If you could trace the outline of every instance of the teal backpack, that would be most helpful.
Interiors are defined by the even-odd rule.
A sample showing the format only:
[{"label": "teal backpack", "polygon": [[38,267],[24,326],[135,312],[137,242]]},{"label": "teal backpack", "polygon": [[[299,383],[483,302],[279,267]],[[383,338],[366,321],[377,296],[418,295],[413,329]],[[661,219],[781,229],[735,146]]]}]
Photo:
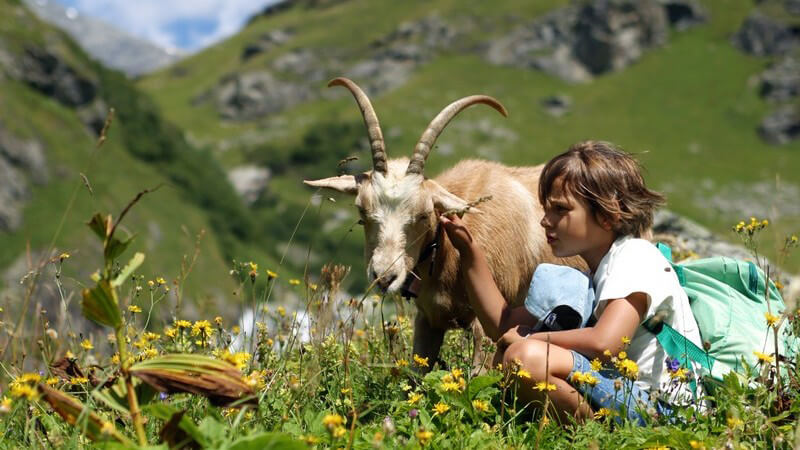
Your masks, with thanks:
[{"label": "teal backpack", "polygon": [[[644,326],[655,335],[667,354],[681,362],[682,367],[690,367],[689,361],[700,367],[701,375],[708,381],[714,380],[721,381],[726,374],[733,372],[742,375],[754,375],[759,359],[753,352],[759,352],[769,355],[775,355],[775,337],[767,322],[765,312],[780,317],[786,307],[776,286],[770,281],[768,295],[765,295],[766,281],[763,271],[751,262],[737,260],[725,257],[713,257],[676,264],[672,262],[670,247],[659,243],[657,247],[672,265],[681,285],[687,294],[693,314],[698,324],[704,348],[700,348],[668,325],[653,318],[646,320]],[[783,367],[787,367],[786,361],[793,365],[798,351],[798,339],[787,331],[788,320],[782,320],[778,334],[778,354],[783,356]],[[747,374],[746,367],[752,372]]]}]

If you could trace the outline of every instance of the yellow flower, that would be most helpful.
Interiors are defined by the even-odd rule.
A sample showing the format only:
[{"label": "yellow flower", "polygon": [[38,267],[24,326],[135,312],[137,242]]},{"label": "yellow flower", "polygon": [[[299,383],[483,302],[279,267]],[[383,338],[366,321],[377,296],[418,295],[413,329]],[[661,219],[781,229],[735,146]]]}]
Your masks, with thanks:
[{"label": "yellow flower", "polygon": [[11,412],[12,403],[11,399],[5,396],[4,395],[1,401],[0,399],[0,413],[6,414]]},{"label": "yellow flower", "polygon": [[618,363],[617,367],[620,373],[627,378],[632,380],[638,378],[638,366],[636,362],[628,359],[624,359]]},{"label": "yellow flower", "polygon": [[196,321],[192,327],[192,335],[195,336],[202,334],[206,336],[210,336],[214,331],[209,321],[205,320]]},{"label": "yellow flower", "polygon": [[178,320],[175,322],[175,326],[180,329],[183,328],[190,328],[192,325],[190,321],[184,320]]},{"label": "yellow flower", "polygon": [[531,373],[524,369],[519,369],[517,372],[517,376],[520,378],[530,379],[531,377]]},{"label": "yellow flower", "polygon": [[409,393],[407,403],[410,405],[414,405],[418,402],[423,398],[423,395],[419,393],[415,392],[413,393]]},{"label": "yellow flower", "polygon": [[461,391],[459,383],[452,381],[446,381],[448,382],[443,382],[441,385],[442,389],[446,392],[457,392]]},{"label": "yellow flower", "polygon": [[771,355],[756,351],[752,353],[757,357],[759,362],[761,363],[765,363],[769,364],[773,362],[774,362],[774,357]]},{"label": "yellow flower", "polygon": [[81,342],[80,346],[84,349],[87,350],[91,350],[94,348],[90,340],[86,339],[85,340]]},{"label": "yellow flower", "polygon": [[147,283],[150,288],[153,288],[155,286],[155,282],[152,280],[148,280],[148,282]]},{"label": "yellow flower", "polygon": [[694,440],[690,440],[689,444],[692,449],[705,449],[705,445],[702,442]]},{"label": "yellow flower", "polygon": [[74,385],[81,384],[85,384],[89,382],[88,378],[86,377],[72,377],[70,380],[70,384]]},{"label": "yellow flower", "polygon": [[287,282],[289,282],[289,284],[295,286],[300,284],[300,280],[298,279],[291,279]]},{"label": "yellow flower", "polygon": [[240,328],[238,325],[234,325],[231,330],[232,334],[237,335],[240,333]]},{"label": "yellow flower", "polygon": [[312,291],[316,291],[318,289],[318,285],[314,283],[309,283],[309,287]]},{"label": "yellow flower", "polygon": [[536,384],[535,389],[539,390],[540,391],[553,391],[557,390],[557,386],[554,384],[542,381]]},{"label": "yellow flower", "polygon": [[773,326],[779,321],[780,317],[769,313],[770,312],[765,312],[764,315],[767,323],[769,327]]},{"label": "yellow flower", "polygon": [[249,265],[251,270],[253,271],[257,271],[258,269],[258,264],[251,261],[247,264]]},{"label": "yellow flower", "polygon": [[177,329],[172,327],[166,327],[164,331],[164,334],[167,336],[171,338],[175,338],[177,334]]},{"label": "yellow flower", "polygon": [[127,309],[128,309],[129,312],[134,313],[141,313],[142,311],[140,307],[136,305],[129,305]]},{"label": "yellow flower", "polygon": [[162,277],[157,277],[156,282],[161,286],[166,284],[166,280]]},{"label": "yellow flower", "polygon": [[215,324],[221,327],[223,320],[221,316],[216,316],[214,319]]},{"label": "yellow flower", "polygon": [[601,370],[603,366],[601,361],[596,358],[591,361],[591,370],[596,372]]},{"label": "yellow flower", "polygon": [[334,438],[339,438],[345,435],[346,434],[346,430],[344,427],[340,426],[335,428],[334,428],[331,433]]},{"label": "yellow flower", "polygon": [[312,446],[318,444],[316,443],[320,443],[318,438],[314,436],[309,434],[310,435],[304,435],[300,436],[300,439],[304,441],[308,446]]},{"label": "yellow flower", "polygon": [[342,426],[347,421],[344,417],[338,414],[328,414],[323,417],[322,424],[330,430],[336,427]]},{"label": "yellow flower", "polygon": [[269,279],[273,279],[278,277],[278,275],[277,273],[270,270],[267,270],[266,273]]},{"label": "yellow flower", "polygon": [[44,381],[49,386],[53,386],[57,384],[58,384],[59,380],[57,377],[51,377]]},{"label": "yellow flower", "polygon": [[423,358],[418,355],[419,354],[414,354],[413,357],[415,364],[420,367],[429,367],[428,358],[428,357]]},{"label": "yellow flower", "polygon": [[458,368],[455,368],[451,370],[451,372],[452,376],[457,378],[463,376],[463,370],[462,370]]},{"label": "yellow flower", "polygon": [[481,412],[488,412],[489,410],[489,405],[487,401],[483,400],[476,399],[472,401],[472,404],[473,408]]},{"label": "yellow flower", "polygon": [[676,379],[680,381],[685,381],[687,380],[688,370],[685,368],[680,368],[674,372],[670,372],[670,378],[672,379]]},{"label": "yellow flower", "polygon": [[18,385],[14,385],[10,390],[11,396],[15,398],[20,398],[24,397],[31,401],[37,397],[37,392],[30,385],[26,384],[20,384]]},{"label": "yellow flower", "polygon": [[631,339],[626,336],[624,336],[621,338],[621,342],[626,345],[631,343]]},{"label": "yellow flower", "polygon": [[110,422],[106,421],[103,421],[103,424],[101,428],[101,434],[105,435],[109,435],[113,433],[115,429],[114,425]]},{"label": "yellow flower", "polygon": [[434,434],[432,431],[428,431],[423,429],[421,429],[416,432],[416,437],[420,443],[423,446],[428,444],[432,438]]},{"label": "yellow flower", "polygon": [[434,405],[433,409],[434,415],[440,415],[444,414],[448,411],[450,410],[450,406],[442,402],[440,402],[435,405]]},{"label": "yellow flower", "polygon": [[603,355],[607,357],[611,357],[612,355],[611,351],[607,349],[603,352]]},{"label": "yellow flower", "polygon": [[286,311],[284,307],[282,306],[278,306],[277,309],[277,313],[282,317],[284,317],[286,315]]},{"label": "yellow flower", "polygon": [[626,359],[627,357],[627,353],[624,351],[622,351],[618,353],[618,358],[622,360]]},{"label": "yellow flower", "polygon": [[730,417],[727,419],[727,423],[730,428],[736,428],[741,426],[745,423],[740,419],[735,417]]},{"label": "yellow flower", "polygon": [[118,365],[120,362],[120,355],[117,353],[115,353],[111,358],[112,365],[113,364]]},{"label": "yellow flower", "polygon": [[606,408],[600,408],[594,415],[595,419],[601,419],[599,418],[609,417],[613,415],[613,413],[610,409]]}]

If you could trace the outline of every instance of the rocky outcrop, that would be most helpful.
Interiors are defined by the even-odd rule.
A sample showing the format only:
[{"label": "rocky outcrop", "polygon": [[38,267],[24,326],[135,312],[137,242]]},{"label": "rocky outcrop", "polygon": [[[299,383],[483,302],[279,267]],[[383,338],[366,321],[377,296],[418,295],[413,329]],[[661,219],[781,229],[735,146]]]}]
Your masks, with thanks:
[{"label": "rocky outcrop", "polygon": [[795,105],[789,104],[783,106],[766,116],[762,121],[758,129],[759,135],[767,142],[774,145],[780,145],[788,143],[794,140],[800,139],[800,113]]},{"label": "rocky outcrop", "polygon": [[507,35],[491,42],[485,53],[486,59],[495,64],[537,69],[571,82],[583,82],[591,80],[594,76],[621,69],[638,60],[647,49],[662,45],[667,41],[670,24],[680,30],[706,20],[706,15],[698,5],[691,1],[621,0],[595,0],[581,6],[572,5],[556,10],[533,22],[519,27]]},{"label": "rocky outcrop", "polygon": [[792,56],[787,56],[772,65],[760,75],[760,95],[770,101],[781,102],[789,101],[800,96],[800,58]]},{"label": "rocky outcrop", "polygon": [[747,17],[741,27],[732,37],[733,43],[736,47],[746,53],[757,56],[783,55],[800,45],[800,26],[787,24],[757,11]]},{"label": "rocky outcrop", "polygon": [[261,195],[265,190],[271,174],[270,170],[266,168],[249,165],[232,168],[228,173],[228,178],[237,193],[248,205],[252,205]]},{"label": "rocky outcrop", "polygon": [[3,128],[0,123],[0,181],[0,232],[7,232],[17,230],[22,224],[23,207],[31,199],[31,183],[40,184],[46,183],[49,179],[43,147],[38,141],[21,139],[13,135]]},{"label": "rocky outcrop", "polygon": [[541,100],[541,104],[546,113],[554,117],[560,117],[566,114],[569,110],[572,104],[571,98],[566,95],[560,94],[558,95],[553,95],[545,97]]},{"label": "rocky outcrop", "polygon": [[265,53],[273,49],[283,45],[291,38],[291,33],[286,30],[278,29],[262,34],[256,41],[248,43],[244,48],[241,56],[242,60],[247,60],[262,53]]},{"label": "rocky outcrop", "polygon": [[64,62],[55,54],[43,48],[35,47],[27,47],[22,53],[17,73],[20,79],[35,89],[69,107],[76,107],[88,104],[94,99],[97,91],[96,82],[78,74],[75,70]]},{"label": "rocky outcrop", "polygon": [[268,71],[257,71],[231,75],[222,80],[216,90],[216,104],[221,116],[226,119],[245,120],[261,117],[277,113],[287,108],[313,98],[313,92],[309,86],[298,83],[279,80]]}]

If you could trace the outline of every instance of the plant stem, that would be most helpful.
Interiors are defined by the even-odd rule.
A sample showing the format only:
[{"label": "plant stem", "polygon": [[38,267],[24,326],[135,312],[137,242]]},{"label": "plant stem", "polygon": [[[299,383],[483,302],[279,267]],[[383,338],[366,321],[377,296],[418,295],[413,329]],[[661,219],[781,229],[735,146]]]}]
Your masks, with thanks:
[{"label": "plant stem", "polygon": [[136,429],[137,435],[140,445],[147,445],[147,440],[135,391],[132,382],[130,373],[128,372],[127,353],[127,347],[123,331],[124,325],[115,330],[116,338],[119,351],[121,371],[125,380],[129,408],[132,420]]}]

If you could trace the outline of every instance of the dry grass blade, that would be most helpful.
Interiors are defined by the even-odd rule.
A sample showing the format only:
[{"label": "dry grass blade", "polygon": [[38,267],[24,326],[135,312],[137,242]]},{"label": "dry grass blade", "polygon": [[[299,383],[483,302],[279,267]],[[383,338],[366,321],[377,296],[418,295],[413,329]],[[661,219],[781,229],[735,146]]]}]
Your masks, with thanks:
[{"label": "dry grass blade", "polygon": [[472,202],[469,202],[466,207],[462,208],[457,208],[445,210],[440,214],[445,216],[454,214],[461,217],[468,212],[477,213],[481,212],[475,207],[481,203],[488,201],[492,199],[491,195],[482,197]]},{"label": "dry grass blade", "polygon": [[205,396],[215,405],[246,404],[257,404],[257,400],[251,388],[243,381],[241,372],[229,363],[204,356],[198,355],[172,354],[144,361],[131,366],[128,372],[141,379],[159,391],[171,393],[187,392]]},{"label": "dry grass blade", "polygon": [[[54,411],[60,415],[65,421],[71,425],[85,426],[85,433],[93,440],[102,440],[108,438],[112,438],[123,443],[130,444],[130,441],[118,432],[112,423],[103,420],[96,414],[87,410],[78,400],[58,390],[49,387],[41,383],[36,386],[43,399],[48,402]],[[85,424],[78,419],[85,416]]]}]

